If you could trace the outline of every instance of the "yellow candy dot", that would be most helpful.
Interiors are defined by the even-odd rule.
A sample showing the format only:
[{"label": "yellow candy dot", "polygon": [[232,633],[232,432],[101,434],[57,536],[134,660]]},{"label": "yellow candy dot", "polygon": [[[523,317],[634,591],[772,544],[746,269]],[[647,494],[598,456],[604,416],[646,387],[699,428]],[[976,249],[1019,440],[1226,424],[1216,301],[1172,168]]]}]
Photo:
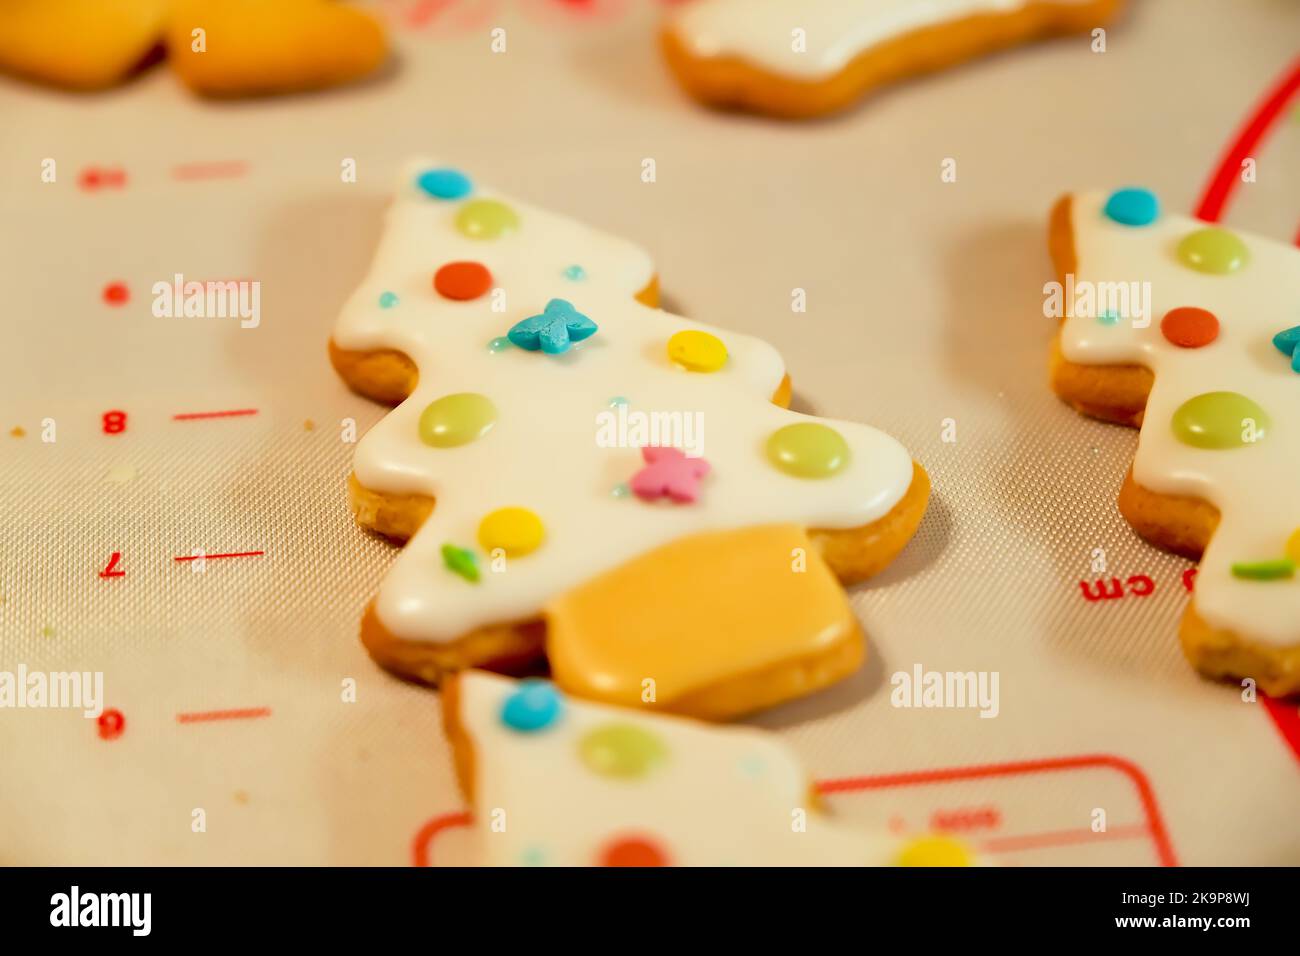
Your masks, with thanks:
[{"label": "yellow candy dot", "polygon": [[543,541],[545,534],[544,526],[540,518],[530,509],[519,507],[505,507],[492,512],[483,518],[478,529],[479,543],[490,553],[499,547],[508,557],[519,557],[534,551]]},{"label": "yellow candy dot", "polygon": [[722,341],[712,334],[697,330],[688,330],[675,333],[667,342],[668,359],[690,371],[699,372],[710,372],[717,371],[725,365],[728,355],[726,348]]},{"label": "yellow candy dot", "polygon": [[1292,534],[1286,543],[1285,552],[1286,556],[1298,565],[1300,565],[1300,528],[1297,528]]},{"label": "yellow candy dot", "polygon": [[475,239],[495,239],[517,230],[519,223],[518,217],[512,208],[498,200],[482,199],[467,202],[458,213],[455,221],[456,227],[462,234]]},{"label": "yellow candy dot", "polygon": [[963,867],[972,865],[973,859],[967,848],[959,842],[951,838],[938,835],[931,835],[910,840],[901,850],[895,862],[897,866],[914,867]]}]

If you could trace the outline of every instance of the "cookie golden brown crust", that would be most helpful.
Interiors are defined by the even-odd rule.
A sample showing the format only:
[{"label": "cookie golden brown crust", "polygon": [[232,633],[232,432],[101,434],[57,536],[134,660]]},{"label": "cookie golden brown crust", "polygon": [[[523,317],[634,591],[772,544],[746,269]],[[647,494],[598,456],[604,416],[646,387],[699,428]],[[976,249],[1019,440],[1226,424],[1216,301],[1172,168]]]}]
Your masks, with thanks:
[{"label": "cookie golden brown crust", "polygon": [[1086,4],[1032,3],[1015,12],[979,14],[930,26],[884,41],[860,53],[840,72],[821,80],[805,80],[779,75],[735,56],[697,58],[669,26],[661,35],[662,51],[674,75],[691,96],[707,105],[729,109],[742,109],[782,118],[801,119],[832,113],[849,107],[878,87],[909,77],[938,71],[1000,49],[1041,37],[1092,30],[1115,15],[1123,5],[1123,0],[1098,0]]},{"label": "cookie golden brown crust", "polygon": [[[361,641],[376,662],[401,677],[436,687],[450,674],[473,666],[514,675],[534,670],[544,654],[547,624],[541,619],[496,624],[443,643],[405,640],[391,633],[379,619],[372,602],[363,614]],[[856,671],[865,656],[861,639],[833,643],[826,652],[743,675],[674,700],[672,712],[719,720],[750,712],[828,685]],[[881,519],[853,529],[814,529],[808,534],[835,576],[845,583],[860,581],[882,570],[910,540],[926,511],[930,487],[927,473],[915,462],[913,479],[903,498]],[[383,530],[364,519],[379,514],[390,516],[385,533],[401,541],[410,535],[391,534],[393,528],[415,530],[432,509],[432,500],[407,495],[400,501],[364,488],[352,477],[349,488],[354,490],[353,507],[359,523],[372,530]]]},{"label": "cookie golden brown crust", "polygon": [[474,778],[475,761],[472,741],[460,718],[460,688],[458,675],[449,673],[441,688],[442,717],[444,733],[452,749],[453,763],[458,784],[467,804],[473,808],[475,795]]},{"label": "cookie golden brown crust", "polygon": [[[1253,678],[1259,688],[1273,697],[1300,693],[1300,646],[1282,647],[1260,643],[1233,631],[1211,627],[1196,613],[1194,597],[1180,625],[1180,639],[1186,659],[1204,676],[1227,679]],[[1136,365],[1083,365],[1069,362],[1061,352],[1059,331],[1052,345],[1049,374],[1054,392],[1077,410],[1091,417],[1139,428],[1154,377],[1149,369]],[[1214,505],[1200,498],[1160,494],[1137,483],[1129,469],[1117,500],[1120,512],[1138,534],[1151,544],[1199,561],[1221,517]],[[1050,216],[1049,247],[1059,283],[1077,268],[1069,195],[1057,201]]]}]

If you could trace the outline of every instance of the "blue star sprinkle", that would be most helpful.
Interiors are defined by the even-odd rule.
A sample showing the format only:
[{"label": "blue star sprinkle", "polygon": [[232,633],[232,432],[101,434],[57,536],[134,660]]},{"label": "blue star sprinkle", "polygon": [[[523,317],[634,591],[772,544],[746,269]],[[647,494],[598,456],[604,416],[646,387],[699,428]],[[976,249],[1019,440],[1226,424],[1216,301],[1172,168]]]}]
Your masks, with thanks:
[{"label": "blue star sprinkle", "polygon": [[546,304],[543,314],[532,316],[514,325],[509,331],[507,337],[514,345],[529,351],[541,351],[551,355],[565,353],[572,344],[588,338],[597,331],[597,325],[586,316],[577,312],[571,303],[562,299],[552,299]]},{"label": "blue star sprinkle", "polygon": [[1300,372],[1300,326],[1296,326],[1278,333],[1272,340],[1277,349],[1292,358],[1291,366],[1294,371]]}]

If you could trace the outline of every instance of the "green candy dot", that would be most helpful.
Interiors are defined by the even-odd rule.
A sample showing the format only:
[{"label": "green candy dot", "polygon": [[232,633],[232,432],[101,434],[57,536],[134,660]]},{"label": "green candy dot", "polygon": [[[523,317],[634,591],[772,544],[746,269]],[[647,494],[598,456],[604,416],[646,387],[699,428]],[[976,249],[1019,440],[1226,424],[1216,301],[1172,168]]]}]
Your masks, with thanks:
[{"label": "green candy dot", "polygon": [[446,542],[440,549],[444,564],[447,569],[472,583],[477,583],[480,579],[480,573],[478,568],[477,559],[473,552]]},{"label": "green candy dot", "polygon": [[1227,274],[1240,270],[1249,260],[1249,251],[1241,239],[1227,230],[1212,227],[1195,230],[1184,237],[1177,247],[1178,258],[1185,264],[1199,272],[1214,274]]},{"label": "green candy dot", "polygon": [[488,346],[489,351],[494,353],[501,352],[511,347],[512,344],[507,337],[496,337],[489,341]]},{"label": "green candy dot", "polygon": [[767,442],[766,449],[768,458],[776,467],[790,475],[805,478],[825,478],[841,470],[848,462],[850,455],[847,443],[836,430],[820,423],[806,422],[785,426],[772,433]]},{"label": "green candy dot", "polygon": [[668,752],[658,737],[633,725],[612,723],[603,725],[585,734],[579,743],[580,756],[586,766],[599,775],[627,779],[643,777],[666,758]]},{"label": "green candy dot", "polygon": [[421,440],[427,445],[443,448],[463,445],[482,437],[492,428],[497,419],[497,409],[490,399],[480,393],[454,393],[442,397],[429,404],[420,416],[419,433]]},{"label": "green candy dot", "polygon": [[1172,426],[1176,437],[1185,444],[1204,449],[1230,449],[1252,444],[1264,438],[1270,425],[1269,415],[1256,403],[1240,393],[1221,391],[1201,394],[1187,401],[1176,410],[1172,419]]},{"label": "green candy dot", "polygon": [[1250,580],[1265,581],[1279,580],[1292,578],[1296,572],[1295,563],[1288,558],[1249,562],[1236,562],[1231,565],[1231,573],[1237,578]]},{"label": "green candy dot", "polygon": [[456,228],[467,237],[478,239],[496,239],[518,228],[518,218],[513,209],[500,201],[487,199],[469,201],[460,210],[455,219]]}]

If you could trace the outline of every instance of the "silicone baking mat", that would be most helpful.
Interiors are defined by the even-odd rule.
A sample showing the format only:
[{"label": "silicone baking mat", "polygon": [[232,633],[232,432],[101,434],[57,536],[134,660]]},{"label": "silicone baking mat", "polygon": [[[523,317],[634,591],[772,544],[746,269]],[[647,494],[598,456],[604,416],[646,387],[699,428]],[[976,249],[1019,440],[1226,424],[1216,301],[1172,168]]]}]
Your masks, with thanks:
[{"label": "silicone baking mat", "polygon": [[[1142,544],[1118,515],[1114,498],[1135,446],[1134,432],[1081,419],[1049,394],[1044,367],[1053,324],[1042,316],[1046,211],[1063,190],[1151,185],[1169,208],[1191,212],[1225,145],[1298,51],[1300,6],[1291,0],[1136,0],[1097,54],[1084,36],[1028,47],[888,90],[838,119],[794,125],[697,109],[670,81],[653,43],[663,6],[645,0],[450,0],[375,4],[389,21],[398,55],[382,76],[354,87],[290,99],[220,103],[196,101],[162,68],[107,94],[79,97],[0,80],[0,276],[9,346],[0,350],[0,669],[103,671],[106,718],[65,710],[0,710],[0,863],[379,864],[473,862],[433,692],[396,682],[370,662],[357,640],[358,619],[394,552],[353,525],[345,501],[349,419],[363,433],[383,411],[346,391],[327,363],[324,346],[339,305],[366,267],[400,160],[423,153],[464,168],[495,187],[633,239],[653,251],[673,311],[768,338],[786,355],[801,409],[875,424],[900,438],[930,471],[936,490],[920,533],[891,569],[850,596],[870,639],[867,667],[838,687],[754,718],[797,750],[837,816],[869,826],[958,831],[1007,864],[1300,864],[1300,719],[1294,703],[1244,702],[1238,688],[1202,682],[1183,661],[1176,640],[1188,563]],[[1256,181],[1235,188],[1225,222],[1287,240],[1300,220],[1300,121],[1293,104],[1258,149]],[[187,279],[253,278],[261,282],[261,324],[152,316],[150,287],[181,272]],[[999,713],[891,707],[890,674],[923,669],[999,673]],[[1089,603],[1079,582],[1147,575],[1154,593]],[[506,29],[507,52],[491,53],[492,28]],[[794,288],[806,290],[807,312],[790,311]],[[640,179],[643,159],[656,160],[656,182]],[[357,183],[340,180],[344,161],[355,160]],[[56,182],[41,181],[44,160],[56,160]],[[940,179],[944,160],[956,160],[956,182]]]}]

